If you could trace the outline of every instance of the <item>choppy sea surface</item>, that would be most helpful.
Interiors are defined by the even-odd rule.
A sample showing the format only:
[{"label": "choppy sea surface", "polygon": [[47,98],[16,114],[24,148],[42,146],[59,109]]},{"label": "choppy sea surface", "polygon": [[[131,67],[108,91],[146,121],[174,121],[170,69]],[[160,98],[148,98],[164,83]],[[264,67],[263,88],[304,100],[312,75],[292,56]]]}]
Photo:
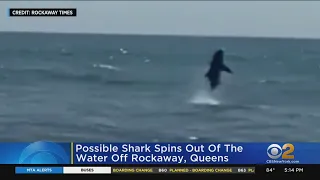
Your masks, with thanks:
[{"label": "choppy sea surface", "polygon": [[[0,141],[36,141],[40,140],[61,141],[145,142],[212,142],[231,141],[235,142],[290,141],[320,141],[320,40],[237,38],[152,36],[98,35],[26,33],[0,33]],[[225,48],[225,63],[234,71],[233,75],[223,73],[221,86],[215,92],[210,92],[207,81],[204,77],[213,53],[220,48]]]}]

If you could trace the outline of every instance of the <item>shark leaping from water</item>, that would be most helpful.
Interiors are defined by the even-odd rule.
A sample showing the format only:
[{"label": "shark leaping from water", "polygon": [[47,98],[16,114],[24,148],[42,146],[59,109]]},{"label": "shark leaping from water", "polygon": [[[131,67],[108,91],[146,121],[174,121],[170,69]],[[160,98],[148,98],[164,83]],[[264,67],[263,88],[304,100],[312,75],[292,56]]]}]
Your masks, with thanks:
[{"label": "shark leaping from water", "polygon": [[220,72],[223,71],[227,72],[231,74],[233,73],[231,69],[226,66],[223,62],[223,58],[224,54],[223,50],[217,50],[213,56],[212,60],[210,64],[210,68],[206,74],[205,73],[205,77],[210,81],[210,85],[212,91],[213,90],[220,84]]}]

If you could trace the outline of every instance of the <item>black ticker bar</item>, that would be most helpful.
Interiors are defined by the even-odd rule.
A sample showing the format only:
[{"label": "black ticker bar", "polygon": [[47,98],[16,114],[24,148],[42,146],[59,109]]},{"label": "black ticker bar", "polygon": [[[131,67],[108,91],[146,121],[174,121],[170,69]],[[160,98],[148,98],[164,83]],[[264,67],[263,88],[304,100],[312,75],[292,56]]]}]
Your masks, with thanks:
[{"label": "black ticker bar", "polygon": [[[243,174],[256,175],[278,175],[295,174],[299,174],[303,175],[308,174],[318,174],[320,168],[320,164],[318,165],[296,164],[285,164],[287,165],[279,164],[256,165],[254,164],[250,165],[238,164],[232,165],[107,165],[112,167],[112,172],[121,169],[125,171],[131,171],[135,174],[133,169],[148,168],[150,173],[151,169],[155,172],[160,171],[162,172],[158,173],[151,173],[154,174],[230,174],[239,175]],[[131,174],[130,172],[126,174]]]},{"label": "black ticker bar", "polygon": [[295,175],[299,174],[304,175],[308,175],[317,174],[319,171],[320,165],[307,165],[303,164],[287,165],[281,165],[277,164],[275,165],[260,165],[256,166],[257,172],[257,174],[264,175]]},{"label": "black ticker bar", "polygon": [[[190,166],[184,165],[177,165],[173,166],[165,165],[0,165],[0,171],[1,175],[16,176],[25,176],[15,174],[15,167],[80,167],[86,168],[89,167],[111,167],[111,173],[107,174],[73,174],[79,176],[88,175],[96,177],[99,176],[103,176],[103,177],[115,175],[153,175],[151,176],[164,174],[169,175],[175,174],[186,175],[222,175],[241,176],[246,175],[253,176],[260,175],[258,176],[271,175],[307,175],[318,174],[320,167],[320,165],[305,165],[301,164],[289,165],[280,165],[278,164],[274,165],[270,164],[266,165],[241,165],[236,165],[194,165]],[[46,174],[49,175],[57,175],[64,176],[64,174]],[[39,176],[38,174],[34,174],[31,176]],[[39,174],[43,176],[45,174]],[[66,175],[70,177],[70,174]]]},{"label": "black ticker bar", "polygon": [[226,167],[220,166],[222,167],[112,167],[111,169],[111,173],[114,174],[166,174],[254,174],[255,172],[255,167]]}]

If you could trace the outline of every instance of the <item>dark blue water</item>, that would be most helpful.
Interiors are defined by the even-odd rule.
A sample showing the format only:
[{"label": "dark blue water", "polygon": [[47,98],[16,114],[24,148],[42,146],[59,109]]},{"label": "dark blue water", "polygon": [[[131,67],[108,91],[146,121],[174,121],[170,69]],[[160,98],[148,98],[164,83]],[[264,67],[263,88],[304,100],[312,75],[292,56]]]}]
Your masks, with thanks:
[{"label": "dark blue water", "polygon": [[[0,125],[1,141],[34,141],[41,140],[64,141],[137,141],[175,141],[179,142],[192,141],[319,141],[320,137],[320,41],[309,40],[227,38],[151,36],[132,36],[18,33],[0,33]],[[221,86],[214,93],[210,92],[204,76],[213,52],[219,48],[225,48],[226,55],[225,62],[234,71],[233,75],[223,73]]]}]

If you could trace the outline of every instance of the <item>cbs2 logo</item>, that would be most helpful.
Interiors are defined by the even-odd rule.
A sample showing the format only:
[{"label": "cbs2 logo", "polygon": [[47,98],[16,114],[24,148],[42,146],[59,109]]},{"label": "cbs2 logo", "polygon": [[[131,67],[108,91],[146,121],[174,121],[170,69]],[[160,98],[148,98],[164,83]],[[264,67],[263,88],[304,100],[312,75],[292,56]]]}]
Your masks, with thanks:
[{"label": "cbs2 logo", "polygon": [[286,143],[281,147],[280,145],[276,144],[272,144],[267,148],[267,152],[268,156],[272,159],[277,159],[281,157],[283,159],[294,159],[294,155],[292,154],[294,151],[294,145],[290,143]]}]

